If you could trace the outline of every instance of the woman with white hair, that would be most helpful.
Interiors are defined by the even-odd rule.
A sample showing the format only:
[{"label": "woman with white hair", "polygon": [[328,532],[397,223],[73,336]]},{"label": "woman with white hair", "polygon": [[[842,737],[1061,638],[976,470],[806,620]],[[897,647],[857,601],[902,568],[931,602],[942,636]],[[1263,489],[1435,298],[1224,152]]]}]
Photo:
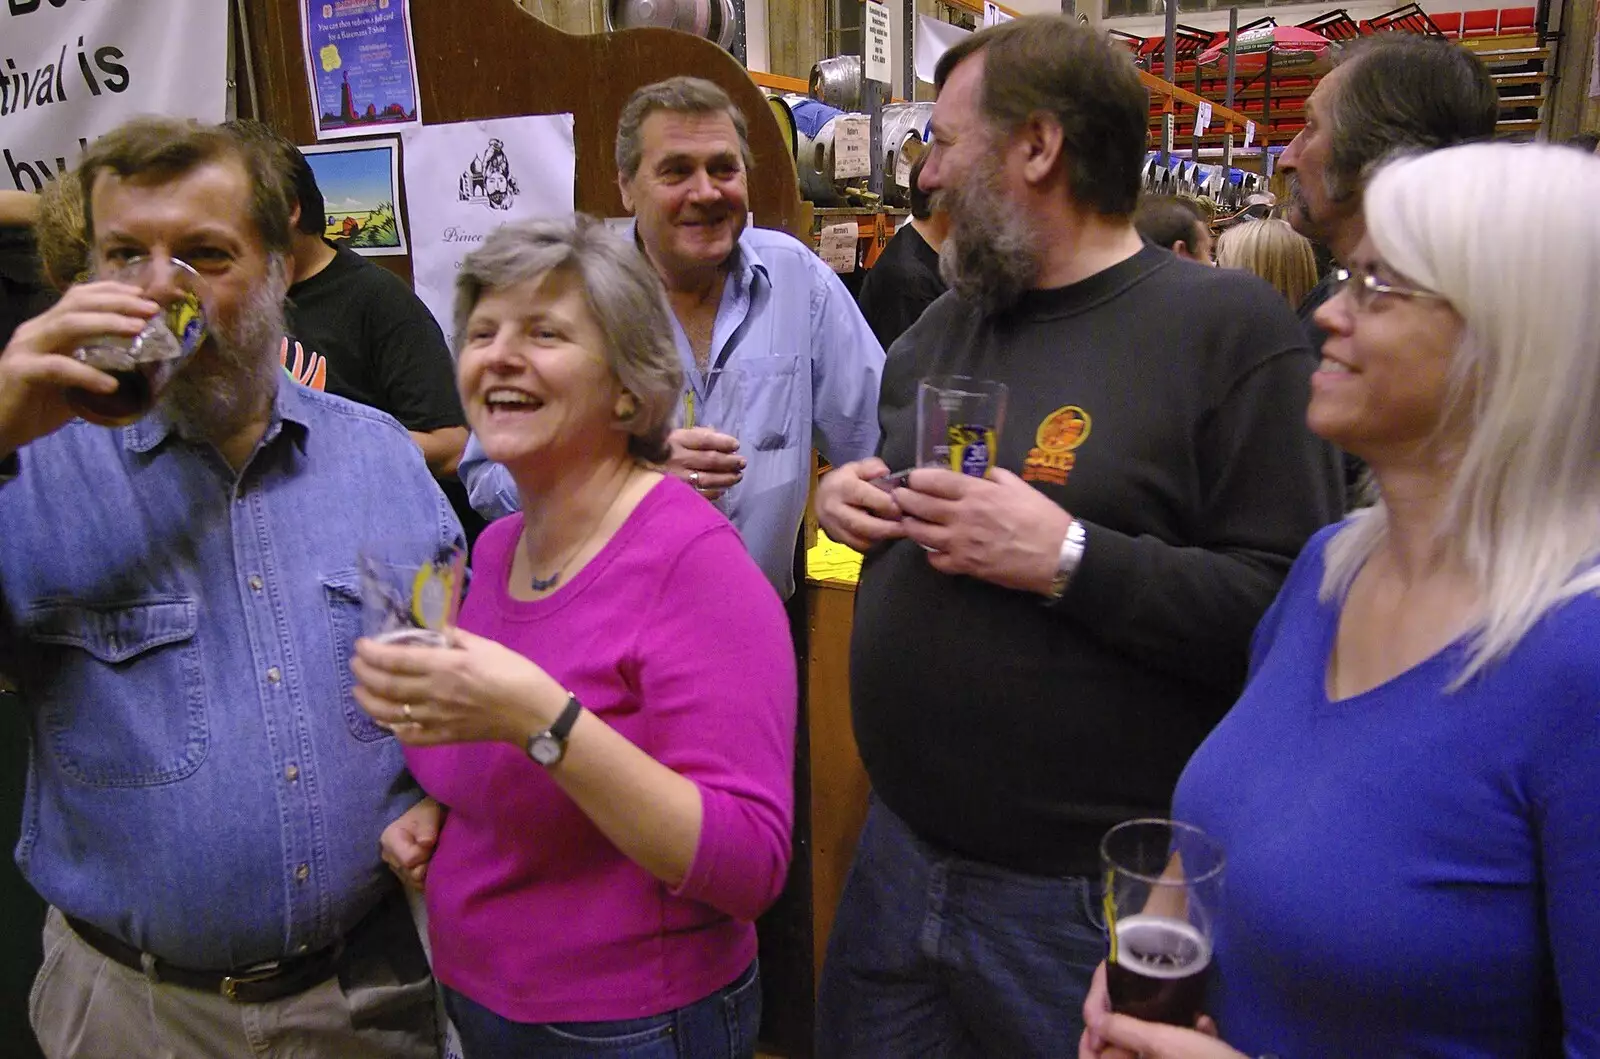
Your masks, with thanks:
[{"label": "woman with white hair", "polygon": [[627,1055],[730,1059],[753,1056],[760,1006],[753,919],[780,893],[789,860],[796,697],[794,654],[782,605],[728,521],[684,483],[657,470],[683,380],[659,280],[634,247],[587,216],[503,226],[466,256],[456,282],[458,382],[468,420],[491,459],[510,469],[523,509],[490,525],[476,543],[472,584],[448,649],[357,642],[357,700],[406,744],[409,767],[436,804],[435,820],[384,832],[385,857],[411,884],[425,886],[435,970],[468,1059]]},{"label": "woman with white hair", "polygon": [[1600,1056],[1600,575],[1600,213],[1600,160],[1558,147],[1476,144],[1400,160],[1378,172],[1364,194],[1367,236],[1351,256],[1341,290],[1316,315],[1329,334],[1307,414],[1314,431],[1370,464],[1379,501],[1312,538],[1255,635],[1251,679],[1238,704],[1191,759],[1175,793],[1174,815],[1217,836],[1228,857],[1203,1028],[1222,1037],[1110,1015],[1103,980],[1087,1003],[1080,1055],[1165,1057],[1280,1056]]}]

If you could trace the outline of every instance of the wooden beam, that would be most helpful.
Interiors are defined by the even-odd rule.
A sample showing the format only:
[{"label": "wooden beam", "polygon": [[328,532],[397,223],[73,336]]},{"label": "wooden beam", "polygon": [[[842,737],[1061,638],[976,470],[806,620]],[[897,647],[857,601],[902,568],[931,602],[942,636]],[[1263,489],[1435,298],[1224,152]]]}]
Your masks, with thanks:
[{"label": "wooden beam", "polygon": [[748,72],[752,80],[760,87],[780,92],[806,94],[809,90],[809,80],[752,70]]},{"label": "wooden beam", "polygon": [[1209,103],[1212,109],[1213,121],[1221,120],[1225,125],[1224,132],[1234,129],[1242,132],[1246,121],[1254,121],[1242,113],[1206,99],[1188,90],[1173,84],[1143,70],[1138,70],[1139,78],[1153,93],[1161,96],[1168,101],[1186,103],[1196,107],[1203,103]]}]

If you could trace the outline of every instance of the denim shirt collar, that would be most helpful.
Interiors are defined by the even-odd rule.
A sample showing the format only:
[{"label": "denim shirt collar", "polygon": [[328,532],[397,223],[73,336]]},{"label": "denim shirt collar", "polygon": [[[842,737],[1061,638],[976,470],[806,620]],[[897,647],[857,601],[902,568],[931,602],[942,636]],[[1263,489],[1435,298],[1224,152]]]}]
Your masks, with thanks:
[{"label": "denim shirt collar", "polygon": [[[300,385],[279,378],[268,425],[260,444],[264,446],[272,442],[289,427],[288,434],[303,451],[305,434],[309,427],[311,416],[306,407],[307,399]],[[122,429],[123,446],[128,451],[143,454],[152,452],[173,433],[171,424],[163,415],[151,414]]]}]

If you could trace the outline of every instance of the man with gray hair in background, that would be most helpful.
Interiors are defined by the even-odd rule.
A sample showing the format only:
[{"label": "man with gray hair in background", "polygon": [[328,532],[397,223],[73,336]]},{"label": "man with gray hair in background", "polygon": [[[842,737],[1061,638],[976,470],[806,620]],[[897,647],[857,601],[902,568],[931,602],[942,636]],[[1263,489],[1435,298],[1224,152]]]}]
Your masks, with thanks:
[{"label": "man with gray hair in background", "polygon": [[[1493,137],[1499,111],[1498,97],[1490,72],[1477,57],[1454,42],[1395,31],[1365,38],[1338,49],[1335,67],[1321,79],[1305,103],[1305,126],[1285,149],[1277,164],[1288,177],[1289,193],[1286,218],[1297,232],[1326,247],[1336,261],[1346,260],[1365,233],[1361,199],[1366,180],[1382,162],[1397,152],[1430,150]],[[1317,354],[1327,336],[1312,320],[1316,311],[1337,289],[1331,272],[1309,293],[1297,311]]]},{"label": "man with gray hair in background", "polygon": [[[884,352],[838,277],[810,249],[786,233],[748,227],[750,154],[745,116],[719,86],[699,78],[677,77],[637,89],[622,108],[615,157],[623,205],[636,217],[631,234],[664,284],[687,384],[683,425],[668,437],[673,452],[663,469],[681,478],[725,511],[770,582],[785,599],[792,594],[795,546],[811,483],[813,439],[833,464],[866,458],[878,441],[877,404]],[[504,468],[492,463],[472,438],[458,470],[477,511],[489,519],[518,508],[516,489]]]}]

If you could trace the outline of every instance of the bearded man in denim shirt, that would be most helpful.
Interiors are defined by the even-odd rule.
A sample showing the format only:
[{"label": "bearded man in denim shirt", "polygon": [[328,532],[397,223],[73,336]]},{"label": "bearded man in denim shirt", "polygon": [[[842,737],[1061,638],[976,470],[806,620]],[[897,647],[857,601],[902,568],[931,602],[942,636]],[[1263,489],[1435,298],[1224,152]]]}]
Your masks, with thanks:
[{"label": "bearded man in denim shirt", "polygon": [[[871,456],[878,443],[877,403],[885,353],[839,278],[807,247],[786,233],[747,227],[749,152],[746,118],[721,88],[701,78],[677,77],[637,89],[622,109],[615,147],[623,205],[636,216],[632,235],[664,284],[687,387],[683,425],[669,436],[673,454],[662,469],[683,479],[723,510],[780,596],[791,596],[797,534],[809,492],[813,440],[835,465]],[[473,437],[464,452],[458,472],[478,513],[492,520],[517,509],[519,497],[507,471],[490,461]],[[719,368],[738,373],[737,390],[715,375]]]},{"label": "bearded man in denim shirt", "polygon": [[[358,548],[382,541],[389,562],[420,564],[459,542],[461,529],[404,430],[388,416],[289,382],[278,366],[290,211],[273,159],[226,129],[148,117],[124,124],[90,147],[82,162],[89,239],[97,267],[146,259],[143,286],[97,281],[72,287],[57,306],[21,326],[0,356],[0,669],[14,677],[33,730],[32,754],[18,865],[52,907],[31,1008],[34,1028],[49,1059],[437,1056],[432,983],[404,902],[379,856],[379,837],[419,800],[392,736],[368,721],[350,697],[349,657],[361,624],[356,575]],[[208,313],[208,338],[147,415],[121,428],[81,421],[72,394],[111,395],[118,381],[71,356],[110,335],[130,337],[178,293],[172,277],[189,266]]]}]

